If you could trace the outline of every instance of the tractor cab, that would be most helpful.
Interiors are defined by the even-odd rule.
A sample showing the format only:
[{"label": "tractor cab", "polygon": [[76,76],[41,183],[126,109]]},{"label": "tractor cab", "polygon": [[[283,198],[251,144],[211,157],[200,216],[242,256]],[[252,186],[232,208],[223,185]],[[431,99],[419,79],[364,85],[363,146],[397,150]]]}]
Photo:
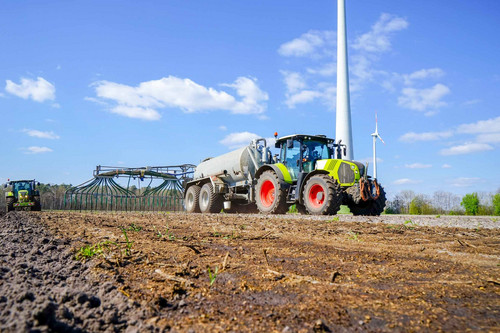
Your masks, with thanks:
[{"label": "tractor cab", "polygon": [[335,159],[333,158],[341,159],[342,152],[342,148],[346,149],[344,144],[335,144],[335,140],[322,135],[291,135],[277,139],[275,147],[280,149],[279,160],[286,168],[290,176],[292,181],[296,181],[301,173],[308,173],[316,170],[316,162],[322,160]]}]

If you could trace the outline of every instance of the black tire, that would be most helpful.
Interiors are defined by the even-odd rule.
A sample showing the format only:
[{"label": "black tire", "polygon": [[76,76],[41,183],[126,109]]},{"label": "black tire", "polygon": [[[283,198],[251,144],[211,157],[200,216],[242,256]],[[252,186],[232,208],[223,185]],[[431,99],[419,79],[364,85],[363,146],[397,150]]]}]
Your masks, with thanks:
[{"label": "black tire", "polygon": [[303,200],[305,207],[310,214],[315,215],[333,215],[338,212],[342,203],[342,192],[340,186],[335,179],[325,174],[319,174],[311,177],[306,184],[303,191]]},{"label": "black tire", "polygon": [[379,191],[379,197],[375,200],[369,200],[365,202],[361,201],[361,203],[356,205],[354,202],[348,204],[350,211],[356,216],[378,216],[384,211],[386,203],[386,194],[384,188],[379,184],[380,193]]},{"label": "black tire", "polygon": [[202,213],[220,213],[223,207],[223,201],[224,199],[222,195],[218,193],[214,193],[213,187],[211,183],[207,183],[202,186],[199,196],[199,208]]},{"label": "black tire", "polygon": [[191,185],[186,191],[184,198],[184,202],[185,208],[188,213],[199,213],[200,211],[199,204],[200,186],[195,185]]},{"label": "black tire", "polygon": [[259,211],[263,214],[285,214],[288,210],[288,206],[286,201],[287,191],[287,187],[281,183],[277,175],[272,171],[266,171],[261,174],[257,181],[256,190],[256,204]]},{"label": "black tire", "polygon": [[41,211],[41,207],[40,196],[34,196],[34,199],[35,205],[31,207],[31,210],[34,211]]},{"label": "black tire", "polygon": [[7,197],[6,200],[7,212],[13,211],[14,210],[14,206],[13,205],[15,201],[15,198],[11,197]]}]

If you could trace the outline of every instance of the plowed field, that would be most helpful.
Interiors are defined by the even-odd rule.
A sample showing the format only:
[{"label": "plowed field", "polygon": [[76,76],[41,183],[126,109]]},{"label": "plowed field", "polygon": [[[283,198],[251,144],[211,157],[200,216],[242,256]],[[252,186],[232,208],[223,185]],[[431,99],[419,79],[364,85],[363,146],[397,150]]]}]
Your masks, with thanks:
[{"label": "plowed field", "polygon": [[500,230],[479,227],[470,229],[421,226],[411,221],[405,224],[342,222],[335,217],[320,220],[283,216],[173,214],[43,212],[38,214],[22,213],[68,244],[80,259],[92,264],[91,279],[105,285],[113,284],[126,300],[132,300],[141,311],[140,331],[158,330],[187,332],[224,331],[302,332],[323,331],[500,331]]}]

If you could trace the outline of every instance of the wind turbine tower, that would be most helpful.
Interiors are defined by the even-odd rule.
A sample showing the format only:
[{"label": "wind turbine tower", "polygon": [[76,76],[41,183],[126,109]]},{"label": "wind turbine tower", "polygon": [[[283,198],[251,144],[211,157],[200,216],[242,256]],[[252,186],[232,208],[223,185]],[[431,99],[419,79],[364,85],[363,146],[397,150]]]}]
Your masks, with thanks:
[{"label": "wind turbine tower", "polygon": [[378,125],[377,114],[375,114],[376,122],[375,132],[370,135],[373,137],[373,178],[376,179],[377,179],[377,166],[376,161],[377,163],[376,150],[376,142],[377,138],[380,139],[385,145],[385,143],[381,137],[378,132]]},{"label": "wind turbine tower", "polygon": [[346,144],[346,153],[344,158],[348,160],[354,160],[350,106],[349,81],[348,72],[347,49],[345,4],[345,0],[338,0],[338,12],[337,45],[337,85],[336,108],[336,142],[339,143],[342,139],[342,144]]}]

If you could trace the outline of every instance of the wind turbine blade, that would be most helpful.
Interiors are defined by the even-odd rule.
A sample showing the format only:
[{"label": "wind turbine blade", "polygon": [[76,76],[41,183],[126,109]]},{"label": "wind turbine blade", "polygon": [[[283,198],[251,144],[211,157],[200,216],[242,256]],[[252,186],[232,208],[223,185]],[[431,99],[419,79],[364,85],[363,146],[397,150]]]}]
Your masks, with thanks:
[{"label": "wind turbine blade", "polygon": [[381,140],[384,145],[385,145],[385,142],[384,141],[378,133],[377,132],[377,137]]}]

